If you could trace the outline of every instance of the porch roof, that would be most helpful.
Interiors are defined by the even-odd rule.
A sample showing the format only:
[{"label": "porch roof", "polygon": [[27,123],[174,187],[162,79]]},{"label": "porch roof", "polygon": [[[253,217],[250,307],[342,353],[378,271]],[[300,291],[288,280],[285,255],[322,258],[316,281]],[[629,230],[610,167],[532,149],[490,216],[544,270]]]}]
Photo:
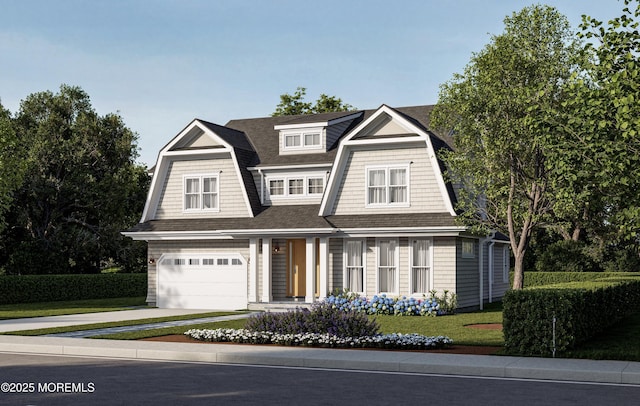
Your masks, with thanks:
[{"label": "porch roof", "polygon": [[334,215],[326,217],[318,216],[319,205],[292,205],[288,206],[273,206],[267,207],[256,216],[252,218],[192,218],[151,220],[137,225],[125,232],[127,234],[136,233],[193,232],[214,231],[231,234],[235,231],[262,231],[267,232],[274,230],[284,231],[289,230],[298,232],[302,230],[313,231],[329,231],[338,232],[351,229],[367,230],[388,229],[402,229],[455,227],[455,218],[448,213],[389,214],[341,215]]}]

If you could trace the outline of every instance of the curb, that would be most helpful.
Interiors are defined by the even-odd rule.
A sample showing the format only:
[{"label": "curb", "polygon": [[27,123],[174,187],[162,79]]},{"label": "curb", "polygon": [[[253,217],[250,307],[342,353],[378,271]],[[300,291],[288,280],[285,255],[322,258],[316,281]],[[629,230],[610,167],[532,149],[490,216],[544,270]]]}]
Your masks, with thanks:
[{"label": "curb", "polygon": [[393,372],[524,379],[548,380],[640,385],[640,363],[623,361],[604,361],[565,359],[555,359],[478,355],[436,354],[394,351],[338,350],[334,349],[220,344],[180,343],[49,337],[0,336],[0,352],[96,357],[104,357],[153,361],[174,361],[315,368]]}]

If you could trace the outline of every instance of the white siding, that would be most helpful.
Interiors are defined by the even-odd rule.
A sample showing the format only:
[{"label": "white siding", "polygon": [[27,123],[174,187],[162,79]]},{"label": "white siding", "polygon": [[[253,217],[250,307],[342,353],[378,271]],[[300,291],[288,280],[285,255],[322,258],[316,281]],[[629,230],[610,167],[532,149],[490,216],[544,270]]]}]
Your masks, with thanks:
[{"label": "white siding", "polygon": [[453,292],[457,291],[456,290],[456,241],[455,237],[434,237],[433,242],[433,266],[434,284],[433,288],[439,292],[446,290]]},{"label": "white siding", "polygon": [[[241,185],[230,155],[226,155],[224,158],[193,160],[177,160],[170,163],[163,185],[158,207],[154,219],[182,218],[245,217],[249,216]],[[206,211],[194,213],[194,212],[184,213],[183,181],[184,175],[209,174],[219,172],[219,212]]]},{"label": "white siding", "polygon": [[[441,213],[447,211],[444,198],[442,196],[425,147],[382,149],[364,148],[352,151],[349,154],[334,205],[332,214],[340,215],[359,214],[406,213]],[[366,208],[366,166],[371,165],[397,164],[398,163],[410,163],[410,207],[396,208],[392,207]]]}]

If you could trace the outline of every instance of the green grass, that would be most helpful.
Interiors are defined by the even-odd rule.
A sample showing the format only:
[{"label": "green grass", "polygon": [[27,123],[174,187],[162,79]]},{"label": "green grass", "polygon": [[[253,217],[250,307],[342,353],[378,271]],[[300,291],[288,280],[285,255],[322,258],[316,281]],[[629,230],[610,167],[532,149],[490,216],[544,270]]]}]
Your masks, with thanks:
[{"label": "green grass", "polygon": [[469,313],[461,313],[453,315],[433,317],[387,316],[376,316],[375,318],[381,328],[381,333],[416,333],[427,336],[447,336],[453,340],[454,344],[463,345],[494,346],[501,346],[505,344],[501,330],[488,330],[478,329],[467,327],[473,324],[485,324],[502,323],[502,312],[501,303],[494,303],[486,306],[484,311]]},{"label": "green grass", "polygon": [[[466,327],[471,324],[483,324],[502,323],[502,313],[501,304],[490,304],[483,312],[463,313],[449,316],[431,317],[385,316],[369,316],[376,319],[381,328],[381,333],[416,333],[429,336],[436,336],[443,335],[452,338],[456,344],[465,345],[502,346],[504,342],[501,330],[480,330]],[[93,338],[124,339],[128,340],[175,334],[182,334],[189,329],[194,328],[204,329],[231,328],[239,329],[244,327],[245,320],[231,321],[179,327],[107,335]]]},{"label": "green grass", "polygon": [[606,332],[596,336],[576,349],[562,355],[563,357],[592,359],[601,360],[611,360],[640,361],[640,313],[636,313],[617,324]]},{"label": "green grass", "polygon": [[146,306],[145,296],[137,297],[86,300],[80,301],[67,301],[32,303],[28,303],[5,305],[0,305],[0,320],[7,319],[25,318],[51,316],[112,311],[128,310],[132,307]]},{"label": "green grass", "polygon": [[240,329],[244,328],[246,320],[240,319],[242,320],[233,320],[210,323],[197,324],[186,326],[171,327],[149,330],[137,331],[104,335],[90,337],[96,339],[101,338],[105,339],[126,340],[135,340],[145,338],[156,337],[168,335],[182,334],[190,329],[216,329],[221,328]]},{"label": "green grass", "polygon": [[33,336],[63,333],[77,331],[81,331],[115,327],[130,326],[144,324],[156,323],[169,321],[188,320],[200,318],[222,316],[243,313],[241,312],[210,312],[206,313],[201,313],[167,317],[151,318],[124,321],[78,325],[28,330],[14,331],[1,334],[12,335]]}]

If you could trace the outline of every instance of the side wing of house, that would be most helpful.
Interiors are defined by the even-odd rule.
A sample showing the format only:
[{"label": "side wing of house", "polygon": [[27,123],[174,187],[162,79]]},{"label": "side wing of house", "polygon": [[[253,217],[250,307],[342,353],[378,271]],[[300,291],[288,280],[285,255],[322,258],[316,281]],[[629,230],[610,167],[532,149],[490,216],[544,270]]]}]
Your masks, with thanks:
[{"label": "side wing of house", "polygon": [[371,114],[341,142],[320,208],[320,215],[325,216],[340,232],[343,253],[340,268],[333,272],[334,283],[340,287],[369,296],[384,293],[395,296],[423,296],[434,290],[456,292],[458,280],[457,246],[460,237],[467,229],[456,224],[453,196],[443,177],[433,140],[434,135],[420,124],[421,115],[428,116],[428,110],[411,109],[406,113],[383,105]]},{"label": "side wing of house", "polygon": [[[136,230],[124,234],[148,241],[148,286],[147,303],[163,307],[204,308],[245,308],[247,299],[247,273],[249,244],[248,239],[233,240],[218,233],[221,224],[235,224],[238,219],[252,219],[259,203],[251,175],[245,168],[252,155],[251,147],[242,133],[199,120],[194,120],[160,151],[141,222]],[[212,291],[220,293],[211,296]]]}]

